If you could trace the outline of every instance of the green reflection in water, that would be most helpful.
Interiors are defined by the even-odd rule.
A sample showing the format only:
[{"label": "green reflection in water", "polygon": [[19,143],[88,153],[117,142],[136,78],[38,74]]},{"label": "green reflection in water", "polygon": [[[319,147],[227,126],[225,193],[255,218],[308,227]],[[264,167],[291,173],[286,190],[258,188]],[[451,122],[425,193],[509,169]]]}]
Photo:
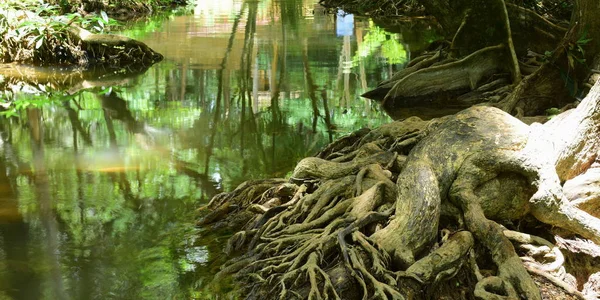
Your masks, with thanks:
[{"label": "green reflection in water", "polygon": [[[6,89],[19,85],[47,97],[47,91],[54,87],[50,102],[15,110],[17,117],[0,119],[0,299],[211,299],[228,288],[212,290],[205,289],[222,262],[221,249],[227,235],[202,232],[194,226],[195,209],[217,193],[231,189],[247,179],[285,176],[301,158],[312,154],[336,137],[365,126],[374,127],[390,119],[359,95],[390,75],[402,65],[389,65],[406,50],[396,36],[383,32],[367,20],[354,20],[352,35],[336,36],[336,17],[324,13],[315,0],[236,1],[200,1],[192,14],[159,18],[141,23],[123,33],[139,38],[164,55],[165,60],[142,74],[135,70],[126,74],[65,77],[59,74],[34,80],[24,77],[3,81]],[[34,98],[17,91],[12,98],[26,102]],[[60,91],[70,91],[72,95],[63,97]],[[381,45],[364,45],[374,40]]]}]

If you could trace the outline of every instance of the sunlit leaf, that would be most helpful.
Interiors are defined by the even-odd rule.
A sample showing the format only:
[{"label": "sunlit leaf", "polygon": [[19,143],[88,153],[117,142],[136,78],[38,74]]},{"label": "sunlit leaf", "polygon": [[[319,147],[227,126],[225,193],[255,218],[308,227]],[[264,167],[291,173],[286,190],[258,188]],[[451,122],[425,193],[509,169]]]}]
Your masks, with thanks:
[{"label": "sunlit leaf", "polygon": [[575,60],[573,56],[569,54],[570,55],[567,55],[569,67],[572,68],[576,67],[575,66]]},{"label": "sunlit leaf", "polygon": [[103,22],[107,24],[109,23],[109,19],[105,11],[101,11],[100,13],[103,21],[105,21]]},{"label": "sunlit leaf", "polygon": [[43,36],[41,36],[36,43],[35,48],[37,49],[41,48],[41,47],[43,44],[44,40]]}]

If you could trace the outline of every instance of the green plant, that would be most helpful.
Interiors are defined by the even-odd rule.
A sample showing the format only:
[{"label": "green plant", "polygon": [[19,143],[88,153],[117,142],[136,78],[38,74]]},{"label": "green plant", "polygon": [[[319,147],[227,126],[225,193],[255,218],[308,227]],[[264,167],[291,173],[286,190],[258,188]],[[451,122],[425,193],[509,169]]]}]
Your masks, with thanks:
[{"label": "green plant", "polygon": [[568,43],[567,56],[570,68],[575,69],[576,63],[583,64],[585,63],[585,52],[584,47],[593,39],[587,38],[588,31],[587,29],[583,31],[582,36],[578,40],[573,43]]},{"label": "green plant", "polygon": [[0,104],[4,110],[0,112],[0,116],[11,117],[18,116],[21,111],[28,108],[32,107],[37,108],[57,102],[56,98],[45,96],[47,95],[27,95],[23,97],[16,97],[12,92],[6,91],[0,92]]},{"label": "green plant", "polygon": [[556,116],[561,112],[559,108],[550,108],[546,110],[547,117],[549,120]]},{"label": "green plant", "polygon": [[53,64],[70,64],[80,59],[76,56],[81,53],[77,41],[73,41],[70,37],[70,26],[78,26],[95,33],[102,33],[111,27],[118,26],[118,22],[112,19],[103,11],[96,14],[90,14],[83,16],[78,13],[72,13],[61,15],[59,6],[38,1],[34,6],[30,0],[15,6],[0,5],[0,61],[7,62],[16,62],[40,65]]}]

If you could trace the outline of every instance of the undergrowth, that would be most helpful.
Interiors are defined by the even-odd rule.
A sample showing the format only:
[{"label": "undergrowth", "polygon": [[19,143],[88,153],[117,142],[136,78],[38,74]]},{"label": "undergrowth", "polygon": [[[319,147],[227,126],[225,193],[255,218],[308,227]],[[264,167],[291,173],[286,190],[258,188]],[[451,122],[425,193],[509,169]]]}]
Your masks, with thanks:
[{"label": "undergrowth", "polygon": [[103,33],[108,26],[115,26],[117,22],[109,18],[106,13],[102,11],[97,14],[82,15],[77,13],[60,14],[60,7],[46,3],[40,3],[33,5],[27,2],[23,2],[18,5],[11,6],[6,3],[0,5],[0,61],[4,63],[13,62],[36,65],[85,65],[85,57],[78,42],[72,39],[69,34],[70,26],[75,25],[95,33]]}]

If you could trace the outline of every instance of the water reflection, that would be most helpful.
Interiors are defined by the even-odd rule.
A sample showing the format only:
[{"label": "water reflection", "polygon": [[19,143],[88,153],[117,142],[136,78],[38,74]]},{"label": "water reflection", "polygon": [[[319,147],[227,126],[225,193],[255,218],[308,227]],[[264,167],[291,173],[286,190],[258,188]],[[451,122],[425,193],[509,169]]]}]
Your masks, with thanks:
[{"label": "water reflection", "polygon": [[62,87],[70,96],[46,97],[43,107],[26,95],[16,95],[27,107],[16,112],[17,117],[0,119],[0,299],[135,299],[212,298],[214,292],[203,289],[218,267],[223,236],[199,232],[194,226],[194,212],[201,202],[248,179],[285,176],[300,158],[315,152],[333,138],[364,126],[375,126],[390,119],[358,96],[402,66],[408,55],[397,35],[385,32],[367,20],[342,18],[326,14],[316,0],[248,1],[200,1],[191,15],[152,19],[133,26],[125,34],[142,40],[166,57],[142,75],[87,86],[85,90]]}]

